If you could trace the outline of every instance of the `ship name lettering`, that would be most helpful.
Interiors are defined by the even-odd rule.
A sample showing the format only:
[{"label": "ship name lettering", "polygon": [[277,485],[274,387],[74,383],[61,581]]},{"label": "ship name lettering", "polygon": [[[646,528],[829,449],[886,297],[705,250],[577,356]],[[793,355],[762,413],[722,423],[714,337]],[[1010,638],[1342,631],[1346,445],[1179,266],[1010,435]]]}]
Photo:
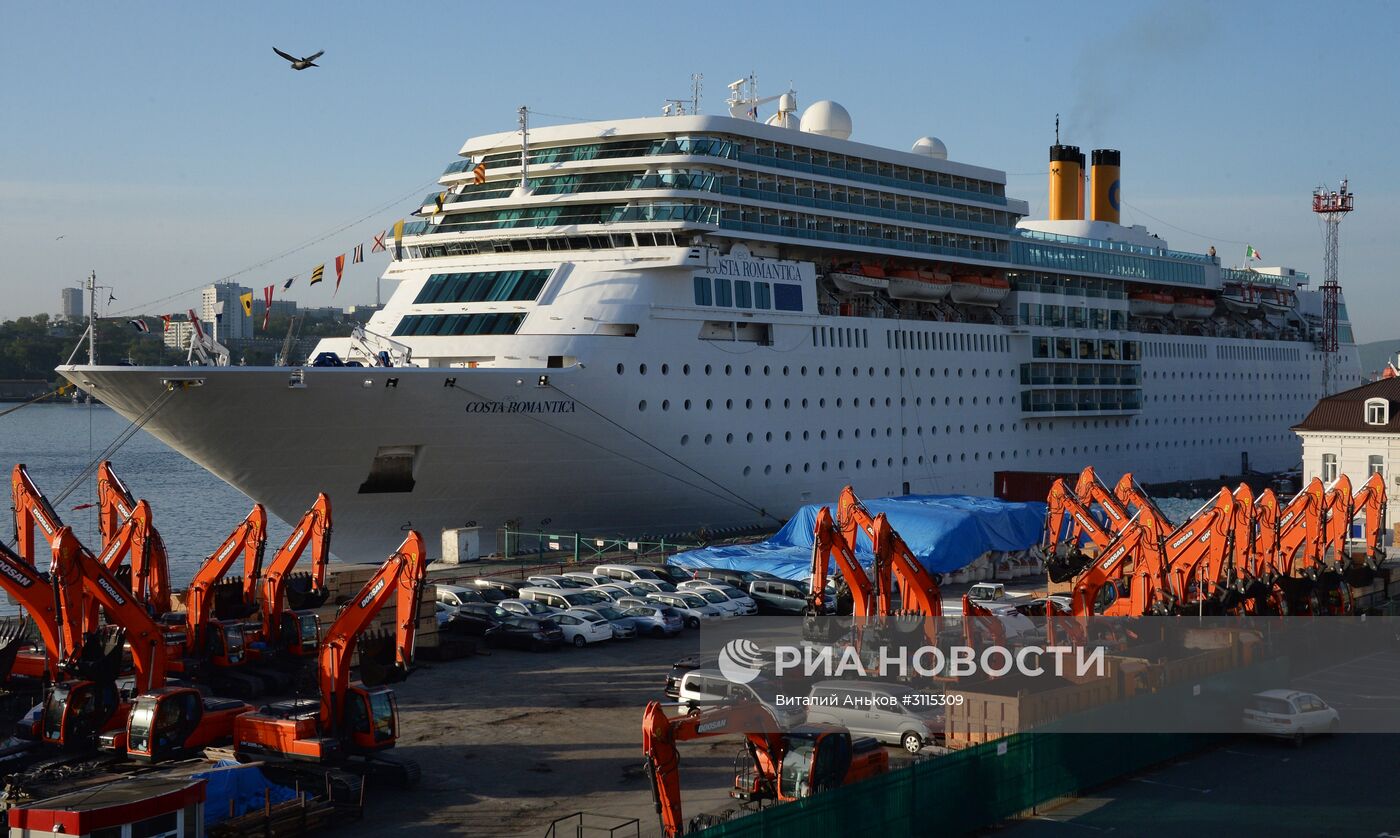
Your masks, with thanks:
[{"label": "ship name lettering", "polygon": [[572,400],[532,400],[518,401],[483,401],[471,402],[466,405],[466,413],[503,413],[507,414],[522,413],[576,413],[576,403]]}]

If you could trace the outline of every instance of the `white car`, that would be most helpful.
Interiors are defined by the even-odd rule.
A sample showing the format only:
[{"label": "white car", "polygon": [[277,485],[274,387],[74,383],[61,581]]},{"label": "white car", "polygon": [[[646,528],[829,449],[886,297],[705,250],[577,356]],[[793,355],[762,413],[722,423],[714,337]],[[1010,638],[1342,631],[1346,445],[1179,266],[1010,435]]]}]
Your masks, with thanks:
[{"label": "white car", "polygon": [[580,648],[592,643],[612,639],[614,635],[612,624],[602,616],[594,612],[580,609],[572,609],[555,614],[550,617],[563,631],[565,641]]},{"label": "white car", "polygon": [[561,574],[559,575],[538,575],[527,577],[526,581],[529,586],[559,589],[580,589],[588,587],[590,583]]},{"label": "white car", "polygon": [[686,591],[678,591],[673,594],[652,594],[646,597],[650,601],[672,607],[681,613],[685,620],[687,627],[696,628],[704,621],[735,618],[736,614],[711,604],[697,593]]},{"label": "white car", "polygon": [[644,588],[627,583],[611,582],[607,584],[592,587],[585,590],[605,596],[614,603],[625,597],[644,597],[652,592]]},{"label": "white car", "polygon": [[550,617],[560,612],[560,610],[534,600],[517,598],[509,598],[496,603],[499,607],[515,615],[542,618]]},{"label": "white car", "polygon": [[1243,713],[1243,726],[1247,731],[1263,735],[1288,739],[1300,746],[1307,735],[1337,732],[1340,723],[1338,712],[1314,694],[1286,689],[1276,689],[1253,694]]},{"label": "white car", "polygon": [[737,605],[740,615],[752,615],[758,613],[757,603],[747,593],[727,584],[697,580],[691,580],[683,583],[678,587],[682,590],[710,590],[723,594],[732,604]]},{"label": "white car", "polygon": [[643,589],[648,593],[673,593],[678,590],[678,586],[670,582],[657,580],[638,580],[629,584],[633,587]]},{"label": "white car", "polygon": [[562,576],[574,579],[584,584],[585,587],[590,587],[598,585],[606,584],[612,581],[609,577],[599,574],[581,571],[572,571],[561,574]]},{"label": "white car", "polygon": [[733,601],[723,592],[707,586],[697,586],[678,592],[698,595],[711,605],[733,616],[741,616],[747,611],[737,603]]}]

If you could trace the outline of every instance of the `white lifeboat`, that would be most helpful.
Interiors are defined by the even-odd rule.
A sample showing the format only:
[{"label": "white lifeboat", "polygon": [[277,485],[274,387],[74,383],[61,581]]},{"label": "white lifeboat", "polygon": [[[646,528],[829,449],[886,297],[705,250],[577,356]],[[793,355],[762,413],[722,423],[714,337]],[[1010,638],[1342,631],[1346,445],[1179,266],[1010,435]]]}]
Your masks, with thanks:
[{"label": "white lifeboat", "polygon": [[1183,296],[1175,299],[1173,307],[1173,315],[1179,319],[1196,320],[1205,319],[1214,314],[1216,306],[1212,298],[1205,296]]},{"label": "white lifeboat", "polygon": [[883,268],[877,265],[857,263],[835,268],[827,273],[827,276],[837,289],[847,293],[864,294],[872,294],[877,291],[889,289],[889,282]]},{"label": "white lifeboat", "polygon": [[1260,303],[1266,311],[1276,314],[1281,314],[1289,312],[1297,307],[1296,293],[1290,289],[1267,289],[1261,294]]},{"label": "white lifeboat", "polygon": [[1010,293],[1010,284],[1005,278],[993,276],[965,275],[958,275],[953,277],[950,294],[953,301],[959,303],[981,305],[996,305],[1005,299]]},{"label": "white lifeboat", "polygon": [[952,285],[952,278],[948,274],[938,273],[928,269],[899,268],[891,270],[888,275],[888,293],[891,298],[910,301],[931,302],[940,300],[948,296]]},{"label": "white lifeboat", "polygon": [[1129,311],[1133,316],[1142,317],[1166,317],[1172,315],[1175,301],[1171,295],[1166,293],[1149,291],[1138,291],[1129,293]]}]

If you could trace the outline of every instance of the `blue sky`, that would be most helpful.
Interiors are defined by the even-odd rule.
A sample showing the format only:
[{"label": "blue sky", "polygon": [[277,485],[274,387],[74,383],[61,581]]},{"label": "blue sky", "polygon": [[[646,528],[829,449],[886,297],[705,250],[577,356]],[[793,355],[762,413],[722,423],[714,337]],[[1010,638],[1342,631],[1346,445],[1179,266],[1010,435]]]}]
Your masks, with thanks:
[{"label": "blue sky", "polygon": [[[474,3],[6,4],[7,47],[0,55],[0,293],[0,319],[57,309],[59,287],[77,284],[90,268],[117,290],[113,313],[134,307],[152,314],[188,308],[194,295],[169,297],[311,241],[367,214],[371,219],[238,278],[254,288],[308,271],[404,215],[470,135],[511,129],[521,103],[542,113],[597,119],[656,114],[666,98],[688,96],[690,73],[705,73],[704,110],[721,112],[726,83],[754,70],[766,94],[794,85],[801,105],[831,97],[851,110],[857,140],[901,149],[929,132],[945,140],[951,158],[1011,172],[1009,192],[1044,215],[1046,153],[1058,111],[1065,143],[1122,149],[1124,222],[1146,224],[1178,249],[1203,250],[1212,243],[1227,260],[1237,260],[1248,242],[1266,259],[1321,275],[1322,231],[1307,207],[1312,187],[1350,177],[1358,209],[1342,226],[1342,280],[1360,341],[1400,336],[1394,317],[1392,218],[1400,218],[1395,46],[1400,40],[1400,6],[1366,2],[968,3],[556,3],[530,3]],[[290,295],[308,305],[370,301],[383,258],[351,270],[334,300],[330,283]],[[297,55],[326,49],[321,68],[295,73],[270,51],[273,44]]]}]

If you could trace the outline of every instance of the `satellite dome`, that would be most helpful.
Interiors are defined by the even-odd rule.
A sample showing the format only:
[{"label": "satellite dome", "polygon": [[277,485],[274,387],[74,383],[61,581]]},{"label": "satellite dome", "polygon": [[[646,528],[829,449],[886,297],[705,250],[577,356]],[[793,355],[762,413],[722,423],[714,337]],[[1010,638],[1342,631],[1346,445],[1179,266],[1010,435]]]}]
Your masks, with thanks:
[{"label": "satellite dome", "polygon": [[947,160],[947,149],[944,143],[936,137],[930,136],[924,136],[915,141],[911,149],[912,153],[930,157],[936,159]]},{"label": "satellite dome", "polygon": [[807,132],[840,139],[849,139],[852,132],[852,120],[847,110],[838,103],[827,99],[813,103],[803,114],[800,123],[800,130]]}]

